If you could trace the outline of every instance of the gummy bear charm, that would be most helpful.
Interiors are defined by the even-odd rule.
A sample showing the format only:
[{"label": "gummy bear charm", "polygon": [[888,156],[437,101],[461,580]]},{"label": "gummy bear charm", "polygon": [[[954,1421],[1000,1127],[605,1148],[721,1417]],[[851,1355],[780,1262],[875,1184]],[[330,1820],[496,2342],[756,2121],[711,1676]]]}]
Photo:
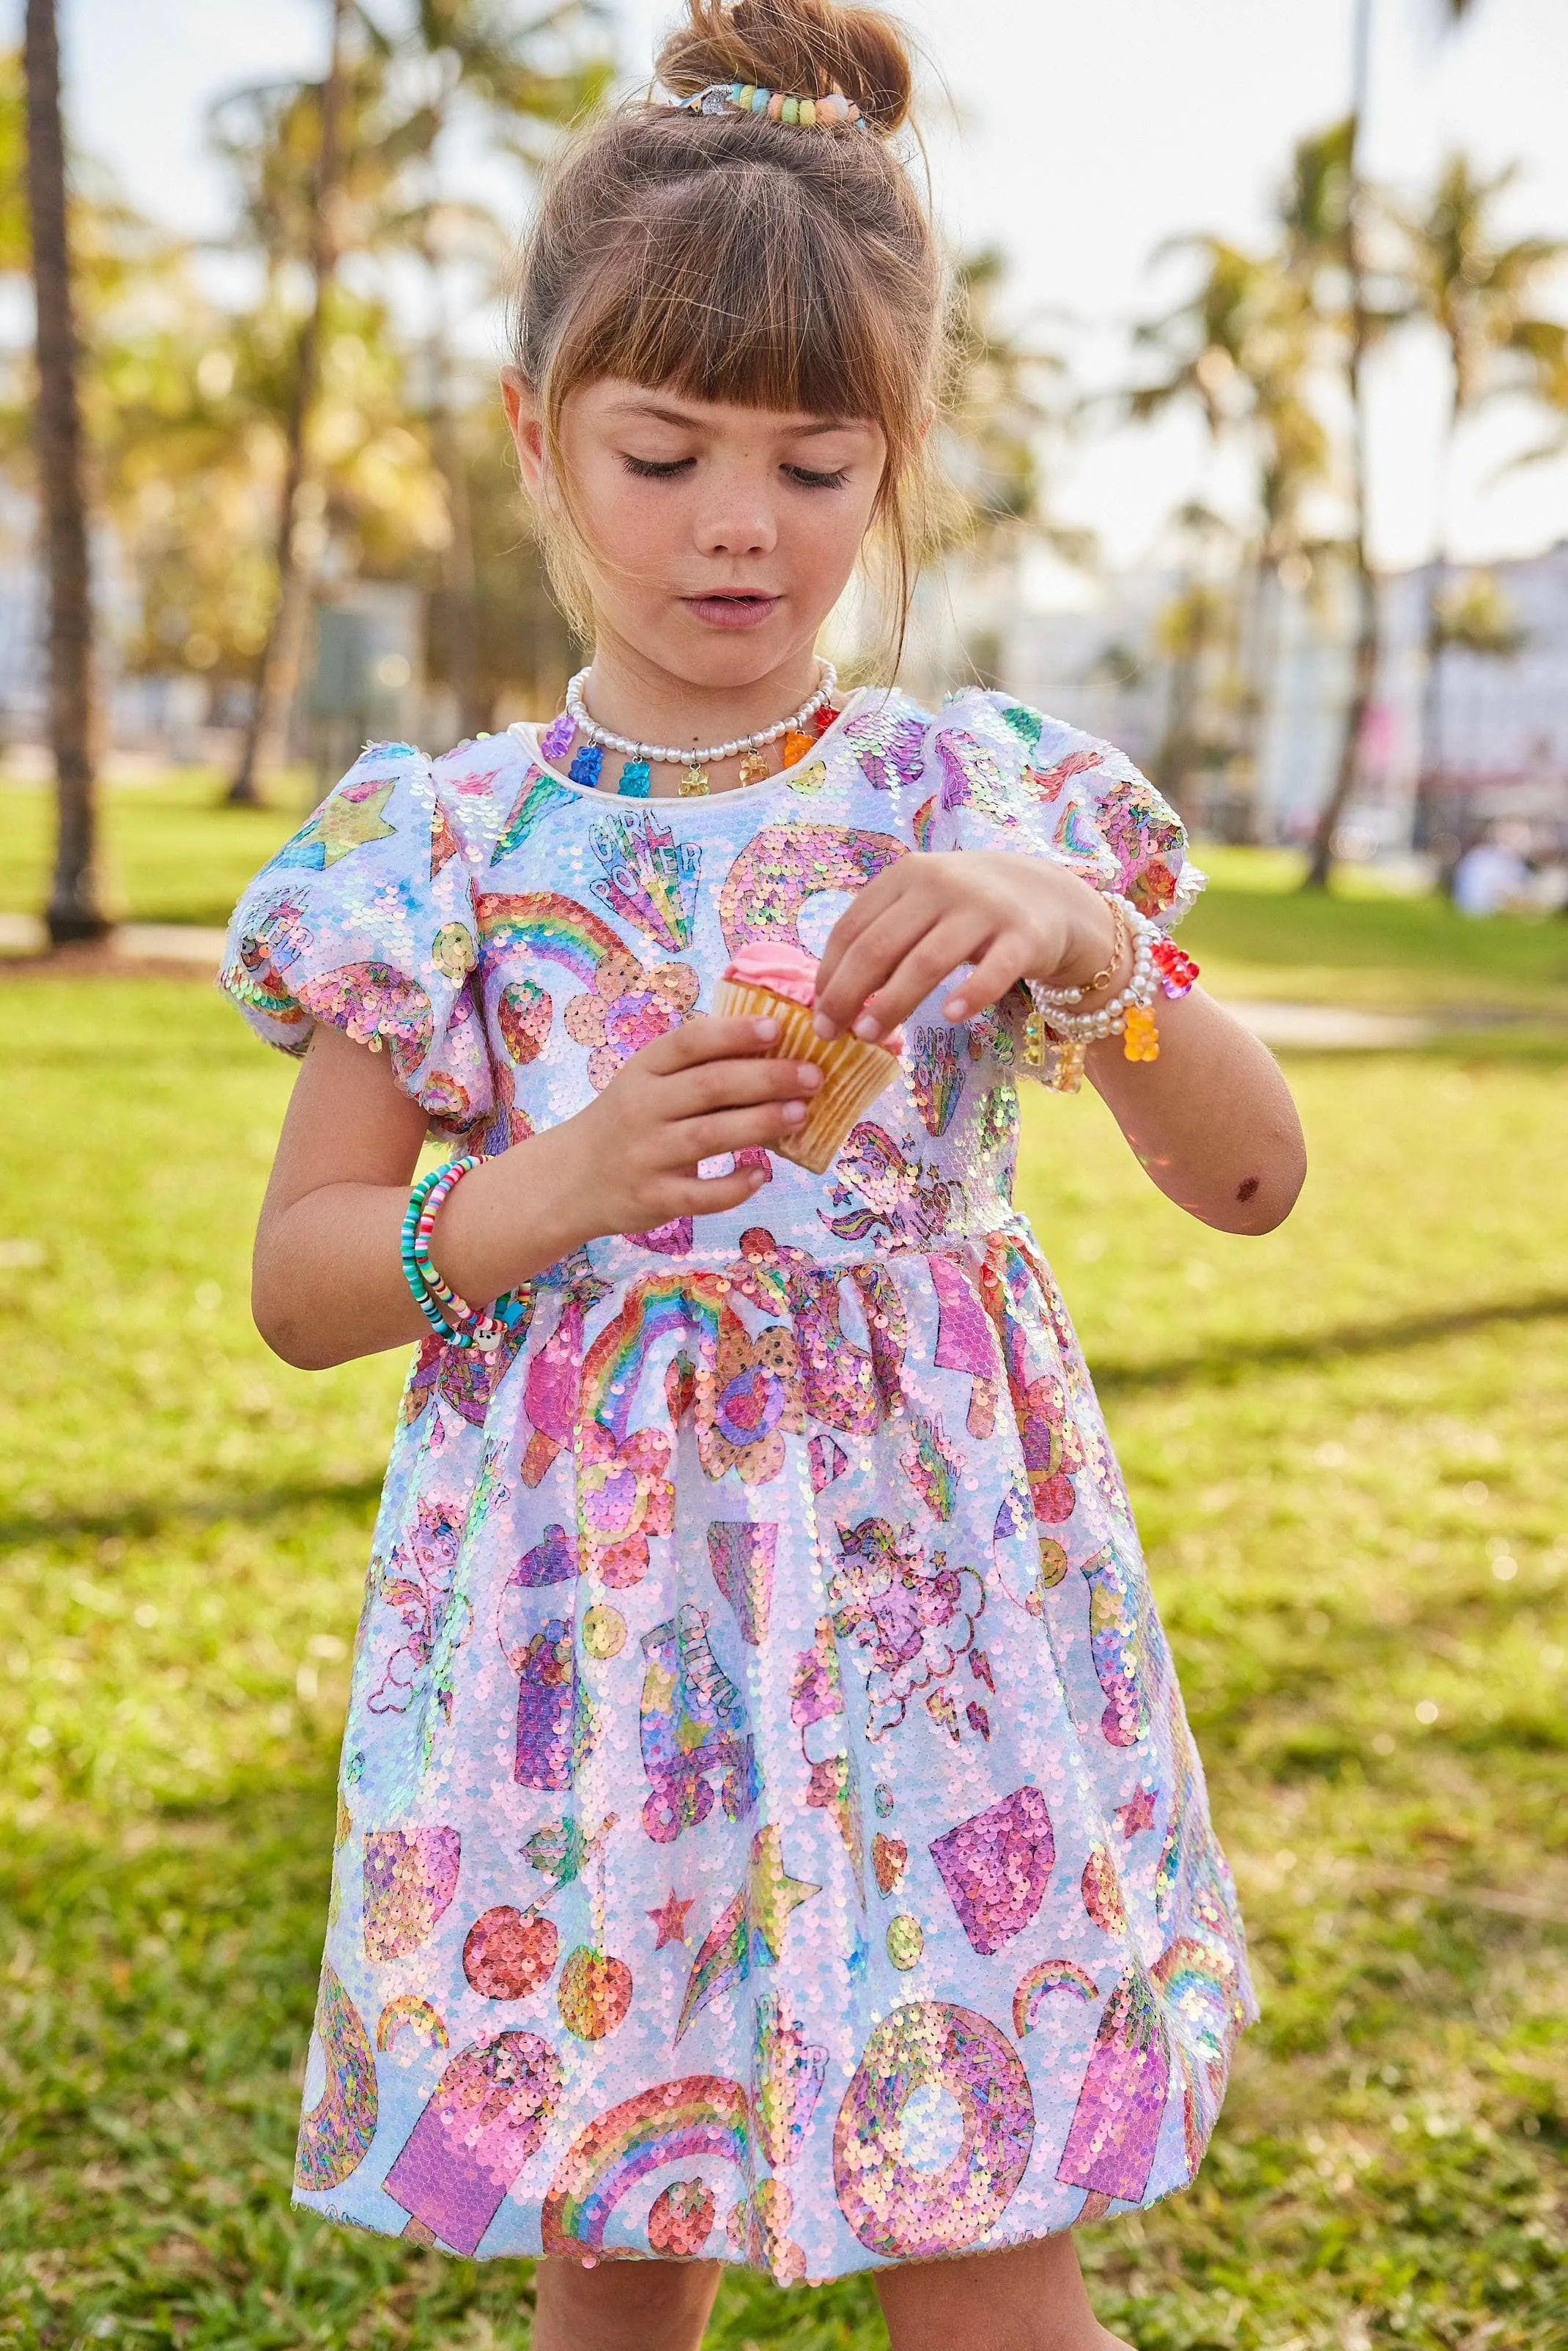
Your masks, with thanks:
[{"label": "gummy bear charm", "polygon": [[1125,1019],[1124,1057],[1127,1061],[1153,1062],[1159,1055],[1156,1024],[1152,1011],[1146,1008],[1134,1006],[1128,1008]]}]

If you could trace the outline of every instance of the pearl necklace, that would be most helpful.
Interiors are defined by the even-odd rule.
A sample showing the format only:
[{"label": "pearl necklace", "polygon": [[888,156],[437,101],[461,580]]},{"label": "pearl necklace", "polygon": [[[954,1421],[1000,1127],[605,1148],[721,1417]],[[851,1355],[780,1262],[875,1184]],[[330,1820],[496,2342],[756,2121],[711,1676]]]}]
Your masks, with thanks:
[{"label": "pearl necklace", "polygon": [[685,749],[625,738],[599,725],[587,710],[583,691],[589,670],[585,668],[571,678],[566,692],[566,714],[595,749],[616,751],[636,764],[680,766],[684,770],[681,796],[705,796],[709,790],[706,764],[738,757],[742,761],[742,781],[754,780],[745,773],[766,747],[790,734],[799,733],[828,704],[837,686],[837,673],[832,664],[823,661],[818,688],[796,712],[746,737],[713,746]]}]

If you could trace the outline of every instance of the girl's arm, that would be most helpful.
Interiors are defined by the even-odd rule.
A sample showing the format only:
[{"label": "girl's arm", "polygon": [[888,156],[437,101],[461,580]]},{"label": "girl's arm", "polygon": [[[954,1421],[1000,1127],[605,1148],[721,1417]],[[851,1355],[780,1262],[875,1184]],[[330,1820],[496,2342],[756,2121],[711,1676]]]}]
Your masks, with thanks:
[{"label": "girl's arm", "polygon": [[1294,1103],[1279,1067],[1262,1044],[1209,997],[1197,988],[1182,1000],[1157,999],[1159,1057],[1154,1063],[1129,1063],[1116,1037],[1090,1047],[1085,1070],[1150,1178],[1172,1201],[1217,1229],[1255,1235],[1271,1231],[1286,1218],[1300,1194],[1306,1173],[1305,1144]]},{"label": "girl's arm", "polygon": [[[943,1005],[945,1018],[960,1023],[998,999],[1021,977],[1055,987],[1081,984],[1103,967],[1114,932],[1105,898],[1080,877],[1045,861],[1004,852],[962,852],[905,857],[870,882],[833,929],[817,975],[818,1027],[831,1036],[848,1027],[872,1040],[910,1017],[933,989],[968,965]],[[1160,1057],[1153,1063],[1128,1063],[1116,1038],[1090,1048],[1086,1070],[1154,1183],[1177,1204],[1216,1228],[1253,1235],[1271,1230],[1290,1213],[1305,1176],[1305,1151],[1300,1123],[1285,1081],[1269,1051],[1215,1002],[1197,991],[1179,1001],[1156,998]],[[1125,981],[1124,967],[1082,1008],[1091,1009]]]},{"label": "girl's arm", "polygon": [[[805,1120],[805,1097],[821,1082],[814,1067],[757,1057],[779,1034],[775,1021],[693,1020],[629,1059],[594,1104],[482,1165],[455,1189],[440,1214],[432,1256],[460,1297],[486,1305],[595,1237],[652,1229],[680,1216],[718,1213],[745,1203],[766,1177],[754,1164],[724,1176],[698,1177],[698,1162],[778,1141]],[[399,1091],[386,1060],[327,1025],[313,1031],[286,1118],[258,1226],[253,1272],[253,1311],[260,1332],[277,1355],[301,1368],[316,1369],[418,1340],[429,1331],[401,1274],[400,1236],[411,1182],[425,1136],[427,1114]]]}]

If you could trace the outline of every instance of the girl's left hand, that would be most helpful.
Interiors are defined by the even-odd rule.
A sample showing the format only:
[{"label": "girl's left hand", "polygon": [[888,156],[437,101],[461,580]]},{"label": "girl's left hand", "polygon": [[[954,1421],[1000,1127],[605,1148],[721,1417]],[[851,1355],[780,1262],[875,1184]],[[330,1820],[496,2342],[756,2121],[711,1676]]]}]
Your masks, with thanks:
[{"label": "girl's left hand", "polygon": [[1021,977],[1053,986],[1079,985],[1097,972],[1110,956],[1115,933],[1110,906],[1092,885],[1062,868],[1018,854],[975,852],[906,854],[863,887],[831,934],[818,970],[815,1027],[827,1039],[847,1029],[872,1043],[905,1020],[939,984],[965,965],[972,967],[942,1004],[943,1018],[959,1025],[1004,996]]}]

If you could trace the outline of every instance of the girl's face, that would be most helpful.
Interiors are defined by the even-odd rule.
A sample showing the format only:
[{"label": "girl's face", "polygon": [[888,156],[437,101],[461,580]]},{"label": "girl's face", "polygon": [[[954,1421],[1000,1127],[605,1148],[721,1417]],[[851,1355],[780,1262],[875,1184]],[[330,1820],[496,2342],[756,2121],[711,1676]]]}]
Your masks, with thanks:
[{"label": "girl's face", "polygon": [[[691,686],[744,688],[800,662],[852,573],[882,479],[887,446],[880,428],[863,420],[778,413],[694,400],[665,389],[608,379],[577,389],[565,402],[560,439],[599,633]],[[528,490],[537,500],[555,497],[538,412],[526,385],[508,370],[504,391]]]}]

